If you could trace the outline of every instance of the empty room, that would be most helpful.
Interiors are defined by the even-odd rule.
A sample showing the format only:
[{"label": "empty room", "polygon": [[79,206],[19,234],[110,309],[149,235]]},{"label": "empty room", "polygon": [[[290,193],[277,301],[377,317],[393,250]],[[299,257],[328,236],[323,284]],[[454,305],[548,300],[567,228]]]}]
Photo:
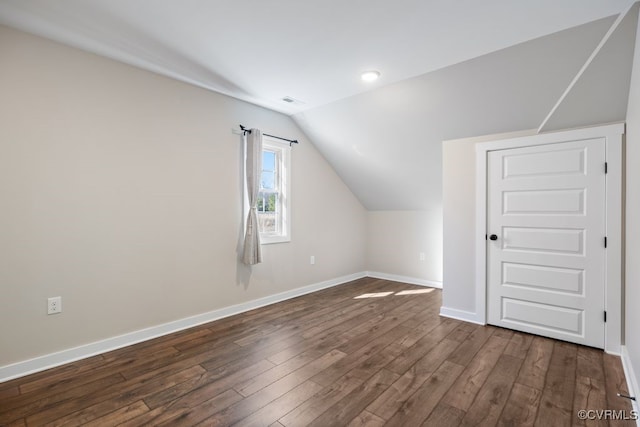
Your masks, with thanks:
[{"label": "empty room", "polygon": [[633,0],[452,1],[398,0],[0,0],[0,426],[572,426],[639,426],[640,337],[640,3]]}]

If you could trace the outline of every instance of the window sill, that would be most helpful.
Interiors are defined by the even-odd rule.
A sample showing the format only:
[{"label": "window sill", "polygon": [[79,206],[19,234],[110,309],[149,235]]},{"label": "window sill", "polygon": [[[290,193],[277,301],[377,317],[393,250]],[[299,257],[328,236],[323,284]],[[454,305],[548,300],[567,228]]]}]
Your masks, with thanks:
[{"label": "window sill", "polygon": [[275,244],[280,243],[286,243],[291,241],[291,238],[288,236],[261,236],[260,239],[260,243],[263,245]]}]

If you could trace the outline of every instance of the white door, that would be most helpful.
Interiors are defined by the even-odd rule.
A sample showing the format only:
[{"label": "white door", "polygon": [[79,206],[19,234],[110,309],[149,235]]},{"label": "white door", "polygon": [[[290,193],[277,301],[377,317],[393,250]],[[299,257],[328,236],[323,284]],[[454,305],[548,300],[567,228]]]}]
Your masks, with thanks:
[{"label": "white door", "polygon": [[517,330],[600,348],[604,348],[605,267],[605,138],[592,139],[529,147],[492,151],[488,153],[487,175],[487,237],[488,323]]}]

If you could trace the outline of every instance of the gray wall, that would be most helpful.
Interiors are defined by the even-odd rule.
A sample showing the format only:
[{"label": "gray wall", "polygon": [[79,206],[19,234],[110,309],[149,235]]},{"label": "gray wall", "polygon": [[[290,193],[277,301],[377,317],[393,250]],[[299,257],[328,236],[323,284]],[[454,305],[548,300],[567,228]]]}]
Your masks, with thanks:
[{"label": "gray wall", "polygon": [[443,252],[443,306],[452,313],[457,311],[460,316],[474,317],[476,309],[475,268],[475,245],[477,234],[475,227],[476,201],[475,197],[476,179],[476,152],[475,147],[477,143],[534,134],[534,130],[523,131],[446,141],[443,142]]},{"label": "gray wall", "polygon": [[[369,211],[367,215],[367,269],[371,272],[381,273],[398,276],[398,280],[413,281],[417,283],[436,286],[441,286],[442,278],[442,213],[440,205],[435,204],[431,210],[409,211]],[[424,254],[424,259],[420,258],[420,253]]]},{"label": "gray wall", "polygon": [[[0,273],[0,366],[327,280],[365,271],[366,211],[316,149],[287,116],[4,27],[0,27]],[[241,227],[241,137],[231,132],[239,123],[302,140],[292,151],[292,242],[264,246],[264,263],[250,269],[239,263],[237,251]],[[63,296],[63,314],[46,316],[46,299],[52,296]],[[316,265],[309,265],[309,255],[316,255]]]}]

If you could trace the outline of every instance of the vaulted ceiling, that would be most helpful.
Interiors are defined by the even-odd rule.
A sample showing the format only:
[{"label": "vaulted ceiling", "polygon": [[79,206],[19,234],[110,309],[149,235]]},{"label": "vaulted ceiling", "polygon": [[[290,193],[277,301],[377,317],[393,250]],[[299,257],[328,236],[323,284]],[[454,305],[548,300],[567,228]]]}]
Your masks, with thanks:
[{"label": "vaulted ceiling", "polygon": [[[638,11],[632,0],[540,0],[527,2],[459,0],[350,0],[271,0],[0,0],[0,23],[289,114],[368,209],[428,209],[441,204],[441,141],[448,139],[530,129],[542,131],[625,120]],[[368,85],[359,80],[359,73],[372,68],[382,72],[380,80]],[[286,95],[300,101],[292,104],[281,101]]]}]

